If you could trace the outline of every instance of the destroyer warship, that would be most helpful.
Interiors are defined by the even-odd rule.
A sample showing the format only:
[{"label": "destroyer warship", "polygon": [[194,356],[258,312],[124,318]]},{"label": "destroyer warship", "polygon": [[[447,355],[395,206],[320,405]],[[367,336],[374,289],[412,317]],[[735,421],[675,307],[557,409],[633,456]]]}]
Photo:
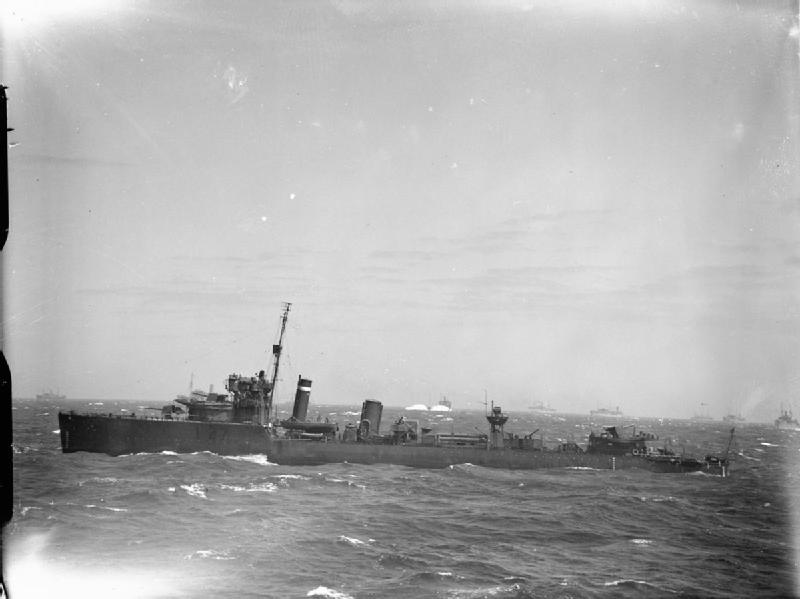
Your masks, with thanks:
[{"label": "destroyer warship", "polygon": [[332,463],[389,464],[425,468],[441,468],[464,463],[487,467],[511,469],[575,468],[616,469],[640,468],[658,472],[705,472],[725,476],[729,465],[727,455],[700,458],[678,455],[667,449],[650,447],[653,436],[641,433],[623,437],[617,427],[609,426],[589,435],[586,450],[572,442],[549,448],[533,433],[520,436],[504,433],[508,417],[499,406],[492,405],[486,416],[489,432],[476,434],[436,433],[422,426],[419,420],[401,417],[391,423],[386,432],[381,431],[383,404],[373,398],[363,402],[359,420],[340,429],[336,423],[313,421],[307,419],[312,380],[299,375],[291,417],[283,420],[271,416],[284,334],[290,306],[287,302],[283,309],[279,341],[273,348],[272,376],[268,381],[263,370],[251,378],[232,373],[225,382],[229,394],[197,393],[178,397],[155,417],[128,415],[59,413],[61,445],[64,453],[83,451],[115,455],[169,451],[179,453],[207,451],[223,455],[265,454],[270,461],[282,465],[317,465]]}]

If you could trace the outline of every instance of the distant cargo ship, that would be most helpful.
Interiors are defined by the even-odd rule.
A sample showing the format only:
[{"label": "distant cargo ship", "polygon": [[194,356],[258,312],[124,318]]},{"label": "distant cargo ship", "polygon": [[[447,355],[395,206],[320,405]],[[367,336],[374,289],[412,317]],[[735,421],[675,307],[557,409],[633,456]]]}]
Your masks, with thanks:
[{"label": "distant cargo ship", "polygon": [[598,408],[600,409],[590,411],[590,416],[600,418],[620,418],[625,416],[618,406],[615,410],[604,408]]},{"label": "distant cargo ship", "polygon": [[529,410],[533,411],[533,412],[541,414],[552,413],[556,412],[555,408],[553,408],[548,404],[541,401],[537,401],[532,405],[529,406]]}]

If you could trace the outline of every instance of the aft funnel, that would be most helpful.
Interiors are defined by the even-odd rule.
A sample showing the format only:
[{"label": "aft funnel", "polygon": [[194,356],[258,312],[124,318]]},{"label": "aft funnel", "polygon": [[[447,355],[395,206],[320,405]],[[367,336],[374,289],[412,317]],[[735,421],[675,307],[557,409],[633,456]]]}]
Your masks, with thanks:
[{"label": "aft funnel", "polygon": [[312,382],[311,380],[302,378],[302,376],[299,376],[297,386],[292,416],[296,421],[305,421],[307,416],[310,393]]}]

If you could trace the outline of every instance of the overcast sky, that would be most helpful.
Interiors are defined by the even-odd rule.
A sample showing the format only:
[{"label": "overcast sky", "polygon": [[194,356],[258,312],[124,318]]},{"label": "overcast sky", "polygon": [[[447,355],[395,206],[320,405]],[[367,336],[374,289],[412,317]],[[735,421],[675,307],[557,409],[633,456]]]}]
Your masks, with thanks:
[{"label": "overcast sky", "polygon": [[447,2],[104,2],[84,0],[68,5],[21,1],[3,16],[2,82],[9,87],[11,231],[3,256],[3,343],[12,371],[14,396],[27,398],[50,387],[77,398],[170,399],[194,382],[220,389],[227,374],[268,369],[284,300],[292,302],[278,400],[290,400],[298,373],[313,380],[312,402],[352,404],[371,397],[390,405],[433,404],[445,394],[457,407],[481,407],[484,397],[518,411],[539,400],[571,413],[618,406],[628,414],[678,416],[736,413],[769,421],[800,397],[800,177],[798,173],[798,2],[547,1]]}]

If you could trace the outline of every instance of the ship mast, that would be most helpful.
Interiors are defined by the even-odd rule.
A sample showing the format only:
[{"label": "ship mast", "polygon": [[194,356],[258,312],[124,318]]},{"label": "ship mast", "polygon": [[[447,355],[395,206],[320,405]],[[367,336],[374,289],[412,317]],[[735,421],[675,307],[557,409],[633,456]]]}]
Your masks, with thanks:
[{"label": "ship mast", "polygon": [[279,363],[282,350],[282,344],[291,303],[283,302],[284,310],[281,319],[281,328],[278,343],[273,346],[273,369],[269,394],[267,402],[265,411],[262,403],[261,425],[265,424],[264,419],[264,411],[268,418],[272,409],[279,368]]}]

